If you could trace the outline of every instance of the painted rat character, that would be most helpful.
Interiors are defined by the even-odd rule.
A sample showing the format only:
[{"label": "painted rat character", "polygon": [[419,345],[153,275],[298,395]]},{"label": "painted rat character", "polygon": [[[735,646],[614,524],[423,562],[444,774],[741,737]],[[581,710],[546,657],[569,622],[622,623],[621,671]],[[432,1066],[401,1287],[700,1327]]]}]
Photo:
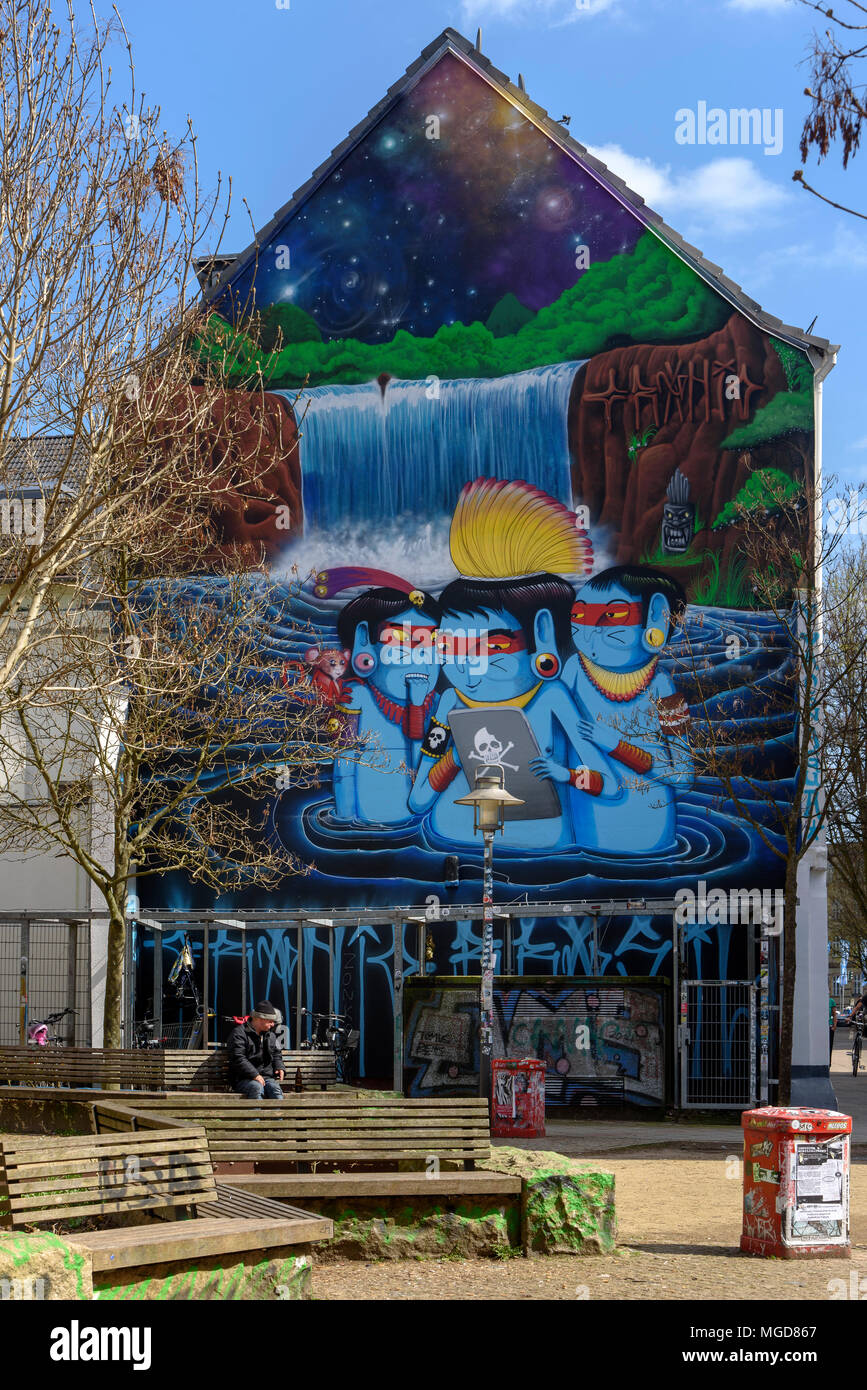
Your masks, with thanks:
[{"label": "painted rat character", "polygon": [[308,678],[317,697],[329,704],[338,704],[344,695],[342,678],[349,664],[351,653],[348,649],[326,648],[311,646],[304,653],[303,662],[295,660],[285,662],[282,669],[282,682],[287,687]]},{"label": "painted rat character", "polygon": [[435,697],[439,668],[432,660],[413,661],[413,650],[420,647],[429,657],[441,610],[436,598],[407,584],[405,588],[379,587],[360,594],[346,605],[338,617],[338,637],[349,656],[353,677],[343,683],[343,696],[338,706],[350,732],[363,747],[335,758],[333,787],[337,820],[387,826],[409,822],[413,816],[407,804],[412,785],[412,770],[418,758]]},{"label": "painted rat character", "polygon": [[328,648],[321,650],[316,647],[310,647],[304,654],[304,660],[311,669],[310,673],[312,684],[326,702],[332,704],[339,703],[344,695],[342,678],[348,667],[351,657],[351,651],[347,648],[342,649]]},{"label": "painted rat character", "polygon": [[[479,710],[480,724],[473,753],[487,763],[491,737],[485,715],[513,707],[523,713],[540,748],[540,764],[550,760],[564,768],[565,785],[554,785],[561,811],[557,816],[509,818],[504,825],[503,844],[517,850],[572,847],[591,843],[593,828],[583,815],[580,800],[616,790],[616,777],[605,756],[586,735],[572,697],[558,677],[571,650],[570,611],[575,591],[567,581],[543,566],[544,562],[572,573],[586,572],[590,563],[590,543],[566,508],[525,483],[480,478],[463,489],[453,517],[450,539],[452,561],[463,574],[440,595],[443,672],[450,687],[441,694],[422,748],[409,808],[430,814],[430,831],[448,843],[475,844],[472,808],[456,803],[473,788],[476,762],[462,768],[448,720],[452,711]],[[509,762],[509,751],[497,748],[497,761],[505,768]],[[574,802],[569,794],[572,787],[581,789]]]},{"label": "painted rat character", "polygon": [[688,742],[689,714],[686,702],[659,661],[686,604],[684,591],[676,581],[659,571],[643,567],[617,566],[595,576],[579,588],[570,615],[575,652],[564,670],[564,680],[573,692],[577,707],[588,711],[581,728],[619,770],[620,797],[614,804],[601,799],[589,809],[596,823],[601,848],[624,854],[650,853],[673,847],[676,842],[675,789],[691,786],[695,770]]}]

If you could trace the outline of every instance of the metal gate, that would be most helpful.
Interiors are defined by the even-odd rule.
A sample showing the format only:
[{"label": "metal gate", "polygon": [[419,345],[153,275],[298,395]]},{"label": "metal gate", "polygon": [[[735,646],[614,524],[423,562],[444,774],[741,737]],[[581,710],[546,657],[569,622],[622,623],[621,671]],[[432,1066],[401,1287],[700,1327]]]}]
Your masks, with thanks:
[{"label": "metal gate", "polygon": [[24,1043],[26,1022],[66,1008],[75,1011],[50,1030],[71,1045],[89,1046],[91,1042],[91,931],[88,919],[45,917],[27,913],[18,918],[5,913],[0,921],[0,1045]]},{"label": "metal gate", "polygon": [[749,1108],[757,1101],[756,1078],[757,1031],[756,1026],[756,986],[750,982],[726,980],[683,980],[681,990],[681,1018],[678,1032],[680,1045],[681,1107],[686,1108],[718,1109]]}]

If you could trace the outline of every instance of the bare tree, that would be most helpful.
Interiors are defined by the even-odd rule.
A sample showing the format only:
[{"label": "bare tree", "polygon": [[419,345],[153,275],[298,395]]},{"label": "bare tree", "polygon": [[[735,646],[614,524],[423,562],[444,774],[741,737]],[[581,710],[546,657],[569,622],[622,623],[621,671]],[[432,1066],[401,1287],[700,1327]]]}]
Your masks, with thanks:
[{"label": "bare tree", "polygon": [[[160,129],[160,112],[137,93],[133,58],[119,19],[78,22],[70,0],[58,19],[44,0],[0,0],[0,567],[0,711],[6,690],[35,665],[26,662],[48,592],[60,576],[81,575],[88,559],[138,511],[153,520],[153,496],[175,497],[179,514],[185,511],[177,451],[151,449],[155,429],[172,419],[194,435],[213,426],[215,404],[206,392],[189,394],[188,332],[199,319],[193,263],[205,237],[219,241],[227,209],[220,212],[220,189],[205,197],[200,189],[192,127],[175,141]],[[195,455],[200,476],[185,478],[186,496],[194,489],[198,499],[229,485],[205,450],[186,449],[183,466]],[[116,93],[109,57],[125,56],[122,93]]]},{"label": "bare tree", "polygon": [[58,587],[49,592],[39,620],[37,649],[27,661],[38,666],[37,679],[17,699],[12,691],[0,730],[0,839],[21,853],[60,853],[80,865],[105,903],[109,927],[105,1020],[105,1045],[118,1047],[128,884],[174,870],[216,892],[275,887],[286,875],[310,869],[284,848],[272,815],[281,791],[318,784],[320,767],[353,743],[339,711],[306,682],[287,685],[285,663],[269,652],[280,612],[302,643],[311,640],[289,616],[296,581],[282,585],[240,564],[193,580],[172,573],[163,553],[155,570],[120,540],[94,562],[90,602],[79,591],[74,606],[67,605]]},{"label": "bare tree", "polygon": [[[857,544],[846,546],[828,583],[831,610],[826,631],[827,664],[841,674],[826,709],[829,743],[840,772],[829,800],[827,819],[830,873],[830,899],[836,908],[829,925],[832,942],[848,947],[848,957],[862,974],[867,974],[867,759],[867,684],[864,673],[867,660],[867,544],[861,535]],[[863,533],[862,519],[867,522],[867,509],[859,493],[848,498],[849,526]]]},{"label": "bare tree", "polygon": [[[297,419],[273,397],[263,397],[261,374],[224,388],[218,362],[206,366],[191,344],[209,325],[199,306],[194,260],[222,231],[219,192],[201,195],[192,127],[177,141],[159,130],[160,113],[137,96],[133,59],[120,20],[78,22],[71,1],[58,22],[43,0],[0,0],[0,812],[0,839],[6,851],[58,853],[78,862],[104,901],[110,925],[104,1039],[118,1046],[128,879],[177,869],[215,890],[268,883],[305,867],[286,854],[266,822],[278,791],[313,781],[343,735],[340,716],[307,685],[288,692],[282,669],[261,655],[260,642],[286,594],[264,576],[262,537],[279,542],[289,508],[275,501],[268,470],[285,470],[297,444]],[[126,52],[125,93],[116,99],[108,59],[115,49]],[[196,568],[209,576],[191,584],[187,577]]]},{"label": "bare tree", "polygon": [[[791,718],[793,738],[788,750],[785,739],[756,748],[752,727],[739,732],[736,716],[720,725],[715,703],[718,690],[705,673],[706,664],[696,650],[692,672],[702,717],[693,723],[692,746],[698,772],[718,782],[722,807],[738,817],[781,865],[784,909],[783,968],[780,1026],[779,1098],[782,1105],[790,1102],[796,968],[796,924],[799,864],[827,828],[830,807],[838,802],[845,773],[836,753],[841,738],[852,738],[852,714],[843,697],[847,683],[856,685],[863,669],[863,646],[828,658],[827,631],[854,595],[853,577],[836,568],[845,536],[839,524],[823,525],[821,499],[809,482],[795,482],[768,469],[760,488],[744,489],[743,500],[735,499],[733,523],[739,530],[739,552],[751,579],[755,608],[773,616],[792,654],[778,680],[767,685],[758,716],[770,719]],[[824,571],[838,574],[833,589],[823,584]],[[827,710],[837,709],[838,719],[829,724]],[[838,516],[846,503],[829,510]]]},{"label": "bare tree", "polygon": [[[820,162],[829,154],[833,144],[839,142],[842,148],[842,161],[844,170],[858,151],[864,122],[867,117],[867,86],[857,68],[867,57],[867,7],[858,0],[842,0],[844,11],[840,13],[816,0],[799,0],[831,23],[822,34],[813,33],[809,54],[811,72],[810,83],[803,92],[812,102],[801,133],[800,152],[802,164],[806,163],[810,153],[815,152]],[[806,182],[802,167],[792,175],[805,189],[830,205],[858,217],[867,219],[867,212],[848,207],[829,198]]]}]

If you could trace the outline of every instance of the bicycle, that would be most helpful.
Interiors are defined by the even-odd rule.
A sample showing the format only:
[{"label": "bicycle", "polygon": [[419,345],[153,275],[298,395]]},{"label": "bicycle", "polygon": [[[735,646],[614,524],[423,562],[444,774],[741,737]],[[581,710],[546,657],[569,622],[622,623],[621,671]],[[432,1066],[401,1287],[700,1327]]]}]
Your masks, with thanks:
[{"label": "bicycle", "polygon": [[50,1014],[43,1020],[33,1020],[27,1024],[26,1037],[27,1044],[33,1046],[66,1045],[67,1038],[49,1034],[49,1028],[70,1015],[75,1015],[77,1011],[68,1007],[62,1010]]},{"label": "bicycle", "polygon": [[300,1012],[302,1016],[310,1017],[313,1021],[313,1030],[311,1036],[299,1042],[299,1050],[335,1050],[340,1037],[345,1031],[338,1026],[346,1021],[344,1016],[319,1013],[302,1008]]},{"label": "bicycle", "polygon": [[133,1047],[139,1049],[157,1049],[165,1047],[166,1043],[165,1037],[158,1038],[154,1037],[155,1025],[155,1019],[146,1016],[135,1025]]},{"label": "bicycle", "polygon": [[852,1072],[853,1076],[857,1076],[859,1071],[864,1024],[859,1017],[852,1025],[855,1031],[855,1035],[853,1041],[851,1054],[852,1062]]},{"label": "bicycle", "polygon": [[310,1017],[314,1022],[313,1032],[310,1038],[304,1040],[299,1043],[300,1050],[330,1051],[334,1053],[337,1079],[344,1084],[350,1084],[354,1058],[360,1038],[359,1030],[346,1028],[347,1017],[335,1014],[323,1014],[301,1009],[301,1015]]},{"label": "bicycle", "polygon": [[[194,1004],[194,1020],[191,1031],[186,1041],[182,1041],[182,1035],[188,1025],[172,1025],[167,1029],[167,1033],[176,1028],[179,1035],[178,1044],[185,1050],[198,1050],[203,1039],[204,1025],[206,1014],[195,978],[195,963],[189,935],[185,932],[181,948],[168,976],[168,983],[174,988],[176,1000],[188,1000]],[[213,1010],[207,1009],[207,1018],[209,1022],[218,1016]],[[168,1037],[163,1037],[162,1046],[168,1046]]]}]

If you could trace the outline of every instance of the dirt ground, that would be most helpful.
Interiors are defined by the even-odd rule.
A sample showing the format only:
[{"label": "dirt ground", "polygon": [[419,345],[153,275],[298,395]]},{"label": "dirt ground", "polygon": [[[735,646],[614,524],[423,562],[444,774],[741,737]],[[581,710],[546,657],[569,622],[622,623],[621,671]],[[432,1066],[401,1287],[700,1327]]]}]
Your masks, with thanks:
[{"label": "dirt ground", "polygon": [[[611,1256],[412,1261],[365,1263],[347,1261],[314,1268],[313,1295],[318,1300],[584,1300],[827,1300],[832,1296],[829,1281],[867,1278],[867,1159],[854,1158],[851,1179],[852,1259],[792,1260],[760,1259],[739,1254],[742,1184],[738,1164],[731,1164],[722,1145],[715,1152],[683,1154],[680,1149],[639,1149],[605,1155],[597,1165],[616,1173],[619,1250]],[[733,1129],[730,1154],[739,1155],[740,1132]]]},{"label": "dirt ground", "polygon": [[790,1301],[829,1300],[839,1279],[849,1291],[853,1274],[865,1282],[860,1297],[867,1298],[867,1075],[852,1078],[847,1030],[838,1030],[831,1067],[840,1111],[852,1115],[854,1148],[850,1188],[852,1257],[844,1259],[798,1260],[759,1259],[739,1253],[742,1205],[742,1133],[739,1127],[657,1124],[631,1120],[622,1124],[549,1122],[547,1140],[504,1142],[568,1154],[615,1174],[619,1249],[609,1256],[459,1260],[345,1261],[316,1266],[314,1254],[313,1298],[324,1301],[461,1300],[723,1300]]}]

